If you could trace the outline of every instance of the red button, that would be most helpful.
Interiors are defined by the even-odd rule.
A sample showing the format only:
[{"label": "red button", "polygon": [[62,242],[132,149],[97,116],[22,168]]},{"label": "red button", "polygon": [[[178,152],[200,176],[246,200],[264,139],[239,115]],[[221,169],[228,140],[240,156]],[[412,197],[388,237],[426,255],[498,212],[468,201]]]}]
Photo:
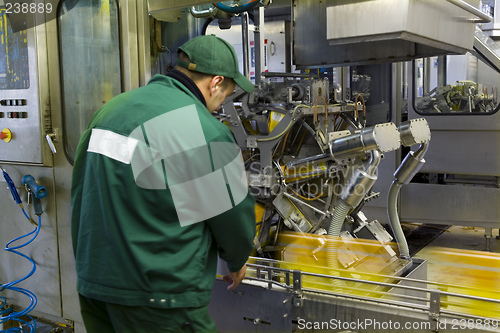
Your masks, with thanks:
[{"label": "red button", "polygon": [[10,130],[8,128],[4,128],[3,131],[0,132],[0,140],[3,140],[5,142],[10,142],[12,138],[12,134]]}]

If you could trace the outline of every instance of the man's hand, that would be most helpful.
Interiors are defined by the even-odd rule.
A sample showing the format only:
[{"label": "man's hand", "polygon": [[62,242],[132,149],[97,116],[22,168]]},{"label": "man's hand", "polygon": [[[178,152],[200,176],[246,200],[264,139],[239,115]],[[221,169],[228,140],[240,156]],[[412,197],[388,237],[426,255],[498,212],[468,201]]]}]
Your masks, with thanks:
[{"label": "man's hand", "polygon": [[227,290],[232,290],[236,288],[243,279],[245,275],[246,271],[246,264],[237,272],[229,272],[230,275],[224,275],[223,277],[224,281],[225,281],[230,284],[227,288]]}]

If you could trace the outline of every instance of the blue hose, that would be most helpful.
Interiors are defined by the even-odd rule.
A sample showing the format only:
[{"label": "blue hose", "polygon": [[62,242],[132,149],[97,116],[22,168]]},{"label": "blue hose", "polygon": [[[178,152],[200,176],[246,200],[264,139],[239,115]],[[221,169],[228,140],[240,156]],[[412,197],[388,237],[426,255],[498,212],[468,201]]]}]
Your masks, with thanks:
[{"label": "blue hose", "polygon": [[[38,218],[38,224],[35,230],[25,235],[16,238],[8,242],[4,250],[14,253],[30,261],[32,265],[32,269],[27,275],[22,278],[12,282],[0,285],[0,292],[4,290],[10,290],[18,292],[25,295],[30,299],[30,303],[28,307],[21,311],[16,312],[9,308],[9,309],[0,310],[0,325],[1,324],[8,321],[16,321],[29,327],[31,333],[36,331],[36,323],[28,313],[34,309],[37,303],[37,296],[32,292],[23,288],[15,287],[15,285],[27,279],[33,275],[36,269],[36,264],[31,258],[17,250],[31,243],[39,234],[41,226],[41,215]],[[21,332],[29,333],[19,327],[15,327],[0,331],[0,333],[7,333]],[[14,246],[10,246],[14,243],[30,236],[33,236],[24,243]],[[0,296],[0,309],[6,304],[6,298]],[[24,316],[30,319],[30,321],[26,321],[20,318]],[[24,209],[23,210],[24,215],[30,220]]]},{"label": "blue hose", "polygon": [[222,4],[221,2],[213,3],[214,6],[223,11],[229,13],[235,14],[244,12],[249,10],[256,6],[259,1],[260,0],[250,0],[245,4],[241,6],[233,6],[233,7]]}]

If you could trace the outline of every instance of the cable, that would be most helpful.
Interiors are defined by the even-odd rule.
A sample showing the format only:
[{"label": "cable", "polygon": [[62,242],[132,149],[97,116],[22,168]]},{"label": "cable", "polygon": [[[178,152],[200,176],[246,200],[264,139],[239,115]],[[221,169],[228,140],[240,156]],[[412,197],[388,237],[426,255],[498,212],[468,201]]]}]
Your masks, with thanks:
[{"label": "cable", "polygon": [[305,197],[301,195],[290,187],[288,184],[287,186],[295,195],[304,200],[309,201],[314,201],[325,195],[322,191],[319,195],[315,196],[317,197],[309,198]]}]

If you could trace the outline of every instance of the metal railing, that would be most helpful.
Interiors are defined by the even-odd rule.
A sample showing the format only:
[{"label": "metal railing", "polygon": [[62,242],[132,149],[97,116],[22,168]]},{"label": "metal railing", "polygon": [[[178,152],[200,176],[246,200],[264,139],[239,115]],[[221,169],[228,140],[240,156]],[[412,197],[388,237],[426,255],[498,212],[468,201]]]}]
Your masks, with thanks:
[{"label": "metal railing", "polygon": [[[252,258],[256,263],[247,263],[247,280],[260,282],[269,289],[280,290],[294,294],[294,306],[301,306],[302,298],[308,294],[313,294],[388,305],[427,313],[431,321],[437,323],[439,319],[444,317],[495,323],[494,331],[500,331],[498,318],[500,318],[500,299],[489,298],[446,291],[439,289],[460,288],[460,286],[404,277],[364,273],[363,275],[386,279],[390,279],[393,283],[307,272],[299,270],[294,270],[277,267],[281,262],[275,260],[258,258]],[[464,305],[468,301],[483,302],[481,308],[488,309],[496,314],[489,316],[479,316],[474,314],[447,309],[447,307]],[[338,285],[347,282],[373,286],[377,289],[367,289],[364,295],[358,295],[350,293],[354,288]],[[303,283],[308,279],[321,279],[325,289],[304,287]],[[408,293],[428,295],[424,297],[404,294]],[[422,283],[423,287],[405,285],[402,283],[417,285]],[[394,294],[394,290],[402,290],[403,294]],[[450,301],[450,298],[456,298],[455,302]]]}]

